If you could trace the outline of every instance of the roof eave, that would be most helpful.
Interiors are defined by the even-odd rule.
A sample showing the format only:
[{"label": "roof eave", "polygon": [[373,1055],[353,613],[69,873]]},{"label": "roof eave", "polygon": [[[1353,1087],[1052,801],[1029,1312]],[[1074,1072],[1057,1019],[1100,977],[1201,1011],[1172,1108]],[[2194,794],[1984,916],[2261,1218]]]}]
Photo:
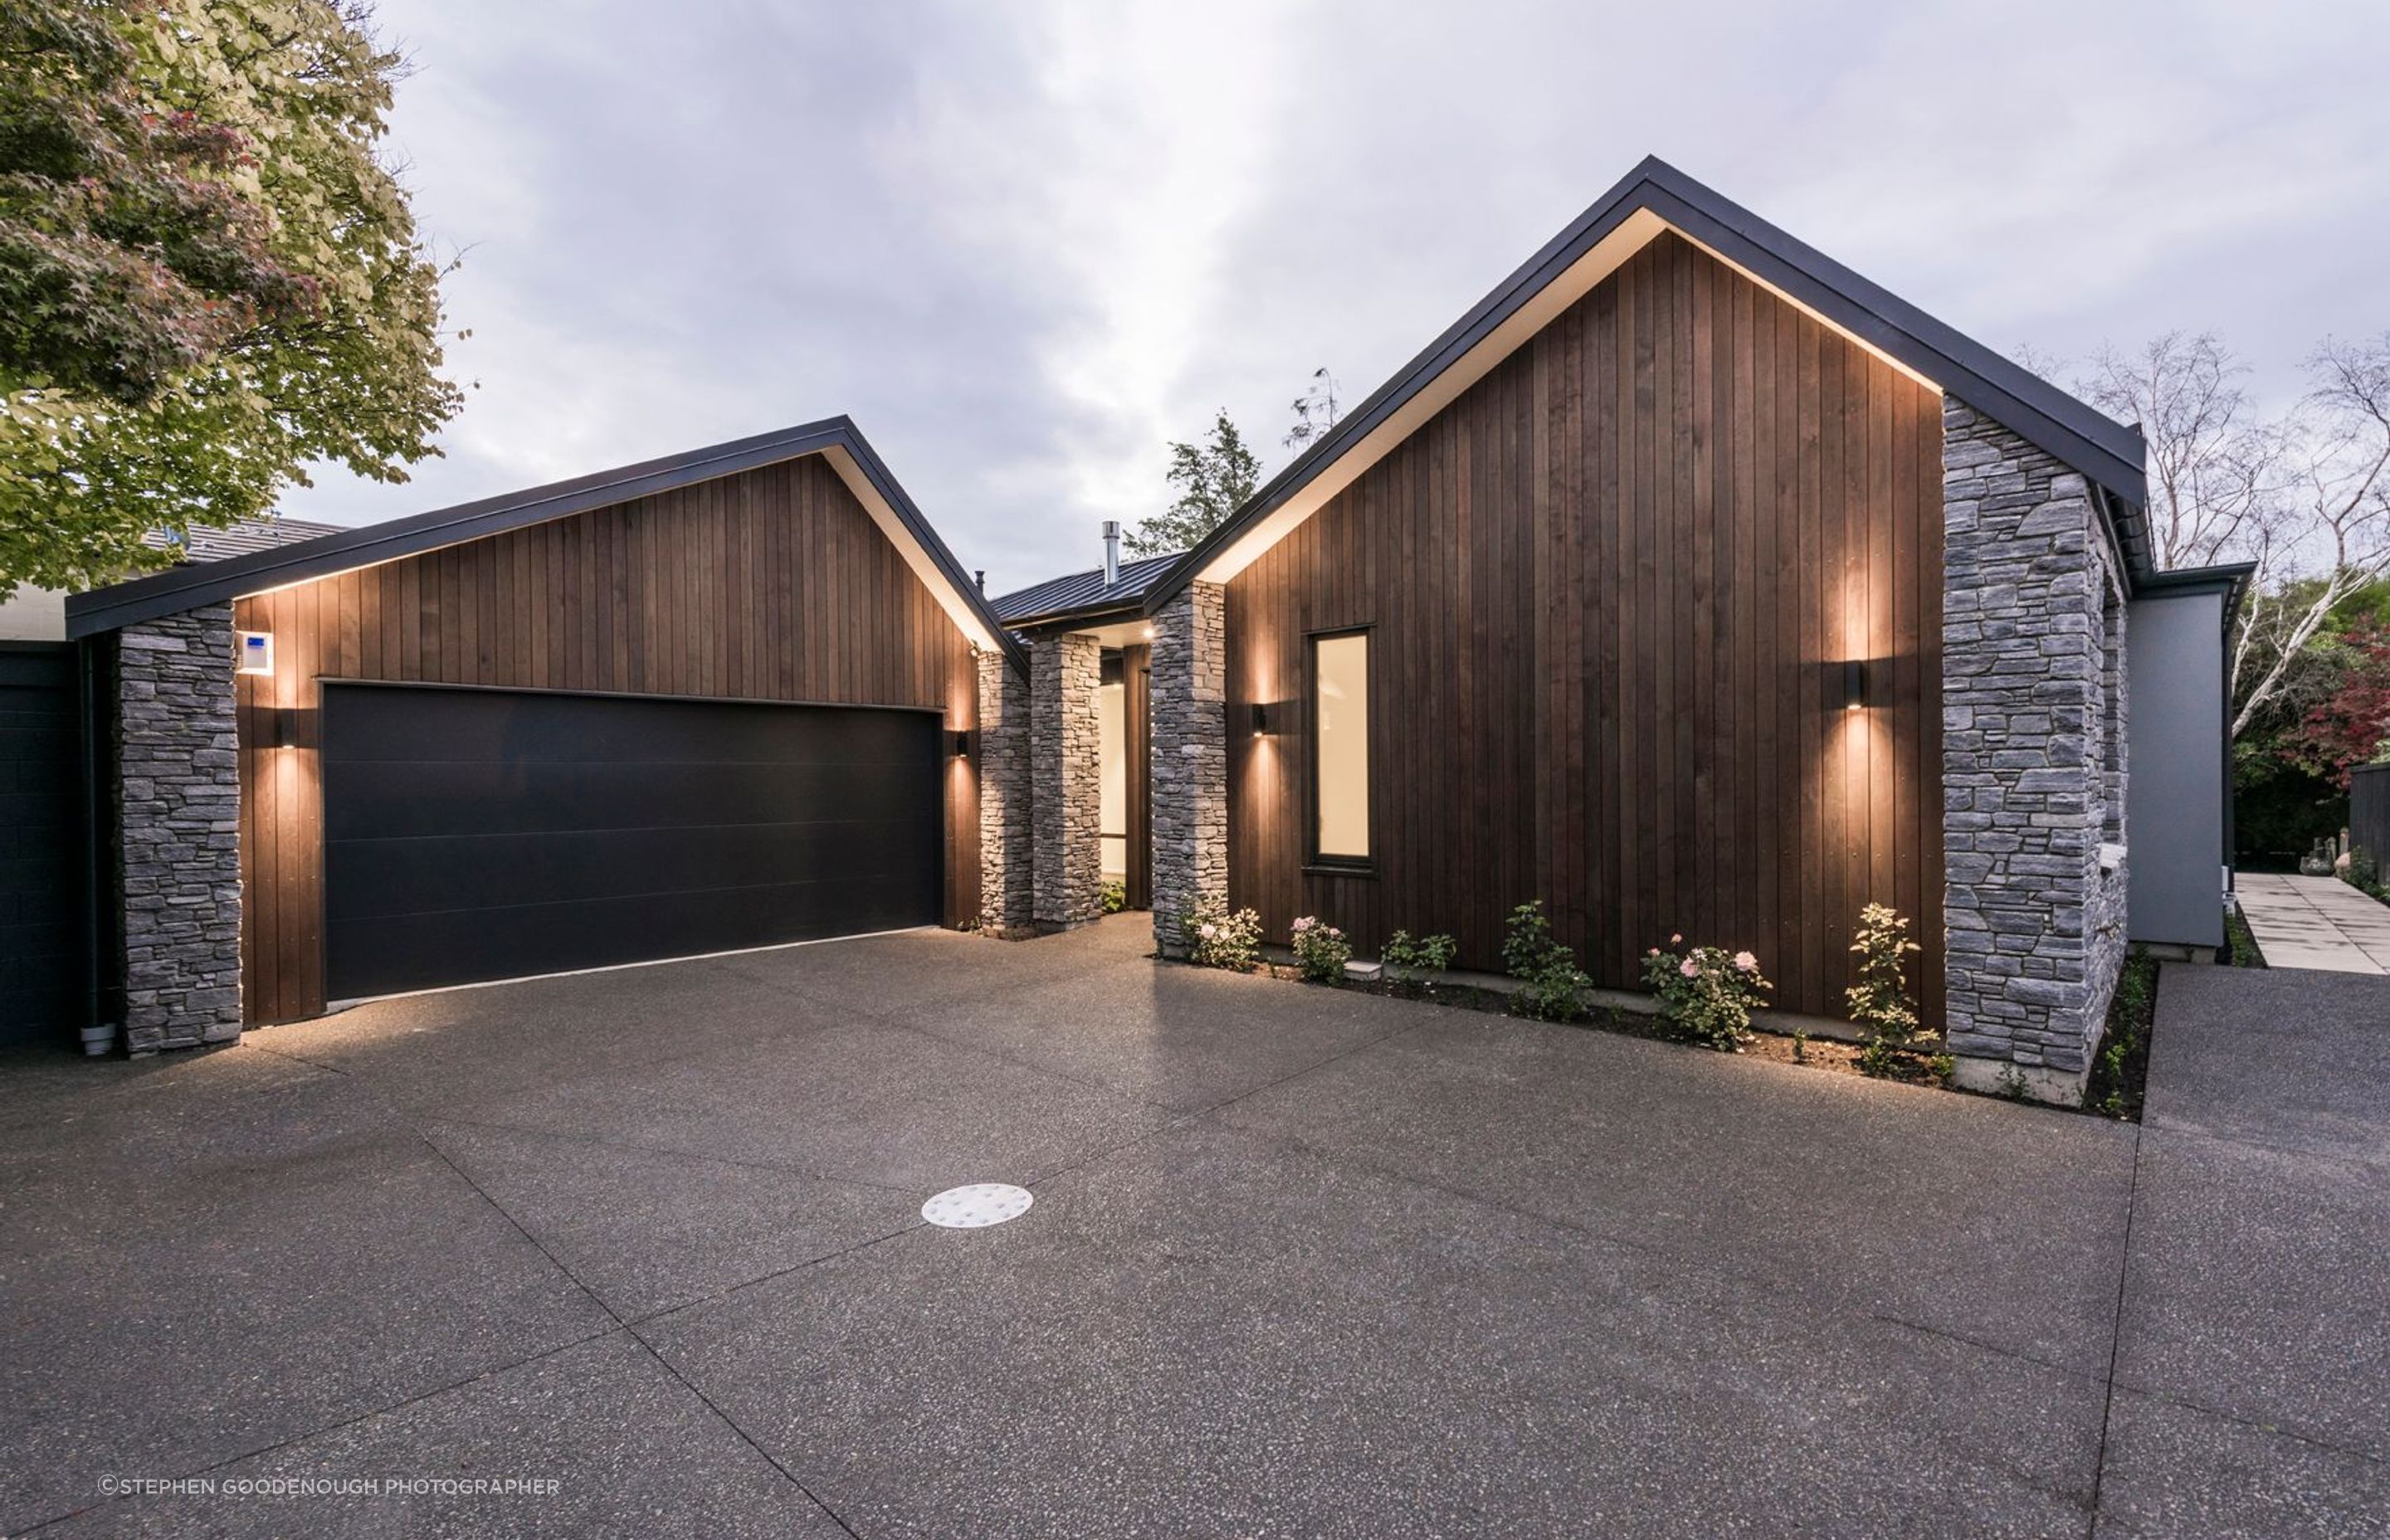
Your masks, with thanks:
[{"label": "roof eave", "polygon": [[993,644],[1023,661],[1004,623],[850,418],[842,416],[771,433],[739,440],[213,562],[187,564],[68,597],[66,604],[68,635],[76,640],[152,619],[450,546],[816,454],[842,452],[951,590],[953,599],[977,619]]},{"label": "roof eave", "polygon": [[1364,441],[1444,372],[1459,362],[1632,216],[1644,211],[1919,373],[2138,507],[2147,498],[2139,434],[1971,340],[1652,156],[1648,158],[1456,322],[1148,588],[1144,609],[1156,613],[1227,550]]},{"label": "roof eave", "polygon": [[1016,616],[1005,621],[1007,627],[1015,631],[1042,631],[1066,625],[1080,626],[1092,622],[1105,622],[1141,616],[1144,612],[1141,596],[1133,594],[1110,596],[1101,601]]}]

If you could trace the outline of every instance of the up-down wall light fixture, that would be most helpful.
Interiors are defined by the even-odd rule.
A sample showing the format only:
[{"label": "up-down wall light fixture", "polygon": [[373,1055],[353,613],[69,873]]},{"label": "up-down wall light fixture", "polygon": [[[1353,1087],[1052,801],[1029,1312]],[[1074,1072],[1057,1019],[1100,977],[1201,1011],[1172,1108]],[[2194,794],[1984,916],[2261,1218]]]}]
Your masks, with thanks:
[{"label": "up-down wall light fixture", "polygon": [[1250,707],[1251,734],[1257,738],[1266,736],[1269,730],[1266,704],[1255,700]]},{"label": "up-down wall light fixture", "polygon": [[1868,666],[1864,660],[1851,659],[1840,664],[1842,704],[1845,711],[1857,712],[1867,705]]}]

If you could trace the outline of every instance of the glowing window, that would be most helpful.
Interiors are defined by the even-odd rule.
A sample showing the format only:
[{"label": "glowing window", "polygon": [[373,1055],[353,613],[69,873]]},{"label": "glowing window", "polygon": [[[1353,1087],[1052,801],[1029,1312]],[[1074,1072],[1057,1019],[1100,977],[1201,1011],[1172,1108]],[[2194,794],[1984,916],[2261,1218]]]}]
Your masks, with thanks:
[{"label": "glowing window", "polygon": [[1323,861],[1365,862],[1370,858],[1368,763],[1368,637],[1365,632],[1314,637],[1312,644],[1313,714],[1314,853]]}]

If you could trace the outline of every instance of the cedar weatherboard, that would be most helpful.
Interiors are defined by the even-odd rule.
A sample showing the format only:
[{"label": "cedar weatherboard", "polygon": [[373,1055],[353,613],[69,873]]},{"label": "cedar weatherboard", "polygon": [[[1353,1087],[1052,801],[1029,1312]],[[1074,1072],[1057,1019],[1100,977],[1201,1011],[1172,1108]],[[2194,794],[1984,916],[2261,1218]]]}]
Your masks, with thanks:
[{"label": "cedar weatherboard", "polygon": [[[1274,938],[1307,913],[1344,927],[1366,956],[1395,929],[1455,933],[1464,967],[1498,968],[1503,918],[1516,904],[1544,897],[1560,935],[1602,985],[1636,987],[1643,951],[1674,934],[1757,951],[1786,1008],[1841,1016],[1852,919],[1870,899],[1894,905],[1927,949],[1912,973],[1931,1016],[1941,997],[1941,414],[1934,392],[1677,237],[1663,235],[1227,584],[1228,721],[1265,702],[1272,730],[1228,734],[1229,903],[1257,907]],[[1372,870],[1343,873],[1308,864],[1306,635],[1371,625]],[[1871,660],[1867,709],[1843,710],[1840,659]]]}]

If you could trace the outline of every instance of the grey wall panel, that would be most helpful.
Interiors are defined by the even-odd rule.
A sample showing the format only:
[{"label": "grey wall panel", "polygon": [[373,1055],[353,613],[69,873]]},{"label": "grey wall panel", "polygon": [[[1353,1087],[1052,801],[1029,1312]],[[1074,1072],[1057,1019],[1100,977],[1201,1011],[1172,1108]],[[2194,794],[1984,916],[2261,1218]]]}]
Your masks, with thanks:
[{"label": "grey wall panel", "polygon": [[2226,694],[2222,596],[2212,592],[2137,598],[2128,612],[2128,740],[2127,840],[2130,875],[2128,932],[2138,942],[2211,947],[2222,944],[2221,875],[2227,857],[2226,820],[2229,794],[2225,729]]}]

